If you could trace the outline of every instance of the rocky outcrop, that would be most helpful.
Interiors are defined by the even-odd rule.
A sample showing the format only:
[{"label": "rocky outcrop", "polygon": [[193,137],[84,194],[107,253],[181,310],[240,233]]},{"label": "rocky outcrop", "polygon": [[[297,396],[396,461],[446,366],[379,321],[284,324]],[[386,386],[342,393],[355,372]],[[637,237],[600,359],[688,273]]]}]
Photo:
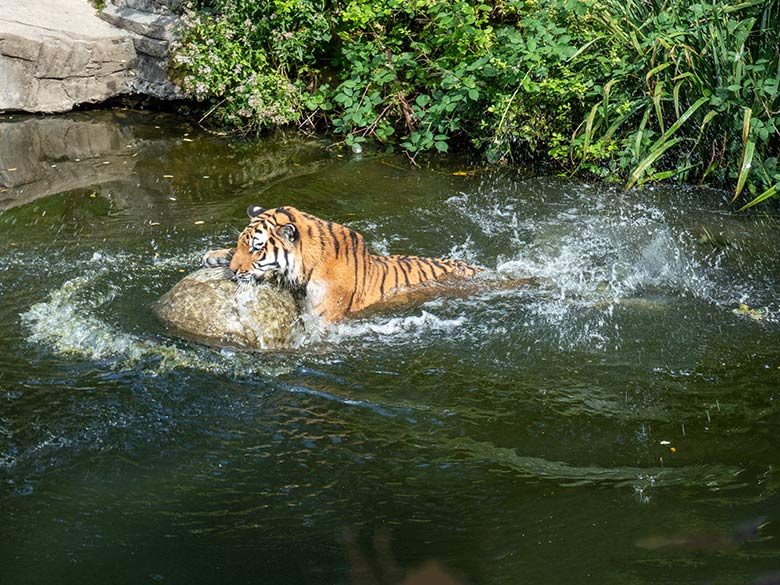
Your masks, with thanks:
[{"label": "rocky outcrop", "polygon": [[177,0],[109,0],[101,15],[85,0],[16,0],[12,2],[0,2],[0,110],[15,110],[47,113],[68,111],[80,104],[101,102],[121,94],[136,93],[163,99],[173,99],[181,96],[179,89],[167,79],[168,47],[175,34],[177,18],[170,9],[177,7]]},{"label": "rocky outcrop", "polygon": [[136,52],[130,35],[98,19],[93,8],[84,0],[60,0],[56,2],[40,2],[36,0],[19,0],[15,2],[0,2],[0,109],[39,112],[61,112],[70,110],[77,104],[99,102],[130,91],[136,60]]},{"label": "rocky outcrop", "polygon": [[104,10],[100,13],[100,17],[115,26],[128,32],[133,39],[137,60],[135,69],[136,75],[132,85],[133,92],[167,100],[183,97],[180,88],[169,81],[167,73],[170,43],[175,39],[179,18],[172,12],[181,2],[177,0],[113,0],[106,3]]}]

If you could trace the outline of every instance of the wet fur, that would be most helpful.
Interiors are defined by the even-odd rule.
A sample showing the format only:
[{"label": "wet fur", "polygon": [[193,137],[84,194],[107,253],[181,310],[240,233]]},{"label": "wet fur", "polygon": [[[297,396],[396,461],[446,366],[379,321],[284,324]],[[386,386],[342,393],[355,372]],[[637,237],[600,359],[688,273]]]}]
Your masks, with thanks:
[{"label": "wet fur", "polygon": [[382,301],[389,301],[423,285],[454,278],[469,278],[480,270],[460,260],[393,255],[379,256],[370,253],[362,235],[342,225],[321,219],[292,207],[286,206],[271,210],[249,207],[250,223],[239,236],[236,249],[208,252],[204,260],[207,265],[228,264],[239,282],[274,278],[299,296],[304,311],[320,316],[327,323],[338,321],[348,314]]}]

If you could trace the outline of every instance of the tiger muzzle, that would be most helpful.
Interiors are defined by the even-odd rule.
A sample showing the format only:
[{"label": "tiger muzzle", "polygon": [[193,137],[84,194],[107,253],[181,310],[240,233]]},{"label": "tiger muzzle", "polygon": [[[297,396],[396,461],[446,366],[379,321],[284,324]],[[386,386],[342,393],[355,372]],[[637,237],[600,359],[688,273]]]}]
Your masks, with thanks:
[{"label": "tiger muzzle", "polygon": [[234,272],[233,279],[240,283],[254,282],[256,279],[252,271],[245,271],[240,269]]}]

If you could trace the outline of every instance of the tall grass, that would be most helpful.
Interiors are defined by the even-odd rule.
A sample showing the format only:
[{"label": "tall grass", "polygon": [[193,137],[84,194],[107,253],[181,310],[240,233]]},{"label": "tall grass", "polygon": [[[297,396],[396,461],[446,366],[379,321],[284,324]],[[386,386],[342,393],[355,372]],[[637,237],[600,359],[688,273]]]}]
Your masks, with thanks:
[{"label": "tall grass", "polygon": [[598,0],[591,13],[601,27],[608,53],[620,56],[620,64],[601,87],[601,94],[575,138],[582,146],[582,157],[588,159],[590,145],[607,143],[617,141],[628,172],[627,187],[672,177],[703,182],[709,179],[733,186],[735,200],[749,191],[747,208],[776,194],[780,177],[777,155],[780,146],[778,84],[780,77],[780,7],[777,0],[749,0],[736,4],[722,1],[700,2],[689,0]]}]

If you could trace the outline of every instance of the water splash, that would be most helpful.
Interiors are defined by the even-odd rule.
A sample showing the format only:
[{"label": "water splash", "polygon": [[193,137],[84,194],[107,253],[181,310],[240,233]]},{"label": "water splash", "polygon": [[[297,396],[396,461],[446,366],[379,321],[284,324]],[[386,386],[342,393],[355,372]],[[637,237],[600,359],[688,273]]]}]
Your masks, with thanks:
[{"label": "water splash", "polygon": [[[359,342],[371,345],[405,343],[411,339],[420,344],[434,336],[453,335],[479,341],[500,335],[517,341],[517,327],[529,332],[520,342],[550,341],[563,351],[581,348],[600,350],[621,347],[626,312],[662,315],[684,303],[697,302],[697,309],[720,311],[724,319],[735,319],[732,310],[742,304],[759,311],[763,320],[756,327],[780,321],[779,302],[767,298],[770,288],[735,278],[723,268],[726,251],[697,249],[697,231],[679,225],[678,209],[662,207],[646,201],[613,200],[613,192],[575,187],[560,200],[541,205],[532,198],[483,187],[476,193],[461,193],[444,201],[447,221],[463,223],[468,233],[446,253],[489,268],[483,291],[460,298],[429,302],[403,316],[362,315],[300,340],[298,348]],[[150,255],[96,252],[84,265],[113,266],[114,272],[94,272],[67,282],[41,306],[32,307],[25,317],[33,343],[46,343],[61,353],[76,353],[87,359],[113,359],[135,364],[155,359],[173,364],[193,363],[192,350],[127,333],[99,316],[99,309],[127,292],[128,280],[143,283],[159,273],[194,265],[198,254],[189,250],[173,255],[157,255],[153,245]],[[540,285],[530,292],[526,286],[513,291],[500,282],[509,279],[534,277]],[[373,234],[378,253],[386,252],[399,236]],[[232,371],[231,366],[214,365],[216,352],[210,352],[205,361],[220,371]],[[373,222],[355,226],[369,232],[381,232]]]},{"label": "water splash", "polygon": [[733,309],[742,303],[758,309],[767,324],[778,320],[776,308],[744,274],[736,278],[722,268],[727,249],[702,248],[697,223],[702,218],[686,216],[685,211],[668,205],[664,208],[649,201],[632,201],[623,194],[616,201],[608,190],[593,190],[584,185],[571,190],[562,200],[541,204],[533,198],[545,198],[545,187],[532,183],[524,198],[500,189],[482,187],[477,193],[462,193],[444,202],[464,222],[469,222],[482,234],[473,236],[482,248],[483,266],[491,250],[495,250],[495,274],[500,277],[538,279],[540,287],[523,318],[523,324],[551,336],[557,336],[559,349],[583,347],[601,349],[620,346],[622,342],[621,320],[615,317],[618,307],[661,315],[683,304],[697,303],[700,308],[710,307],[728,319]]},{"label": "water splash", "polygon": [[516,276],[534,275],[555,284],[557,296],[562,299],[584,300],[596,303],[606,300],[615,302],[650,288],[667,289],[678,294],[691,294],[701,298],[709,298],[712,286],[701,264],[692,258],[667,224],[658,219],[659,210],[647,210],[637,206],[635,215],[619,217],[578,216],[577,229],[560,231],[561,224],[569,223],[559,216],[555,226],[548,225],[534,240],[519,247],[508,257],[500,258],[497,267],[498,272]]},{"label": "water splash", "polygon": [[105,307],[120,294],[120,287],[115,284],[107,284],[108,268],[87,270],[82,275],[66,281],[61,287],[51,292],[47,300],[34,305],[21,315],[22,323],[29,331],[28,342],[50,347],[55,353],[85,360],[111,362],[114,368],[121,369],[144,368],[148,373],[158,374],[181,368],[242,376],[260,374],[276,376],[291,369],[283,360],[262,360],[254,353],[212,349],[195,345],[179,346],[154,337],[137,335],[123,331],[99,315],[109,313]]},{"label": "water splash", "polygon": [[323,333],[322,340],[334,343],[341,343],[345,341],[359,339],[373,342],[390,343],[437,333],[450,333],[466,325],[466,317],[462,315],[455,318],[448,318],[439,316],[422,308],[418,314],[400,317],[374,317],[367,319],[343,321],[332,326]]}]

